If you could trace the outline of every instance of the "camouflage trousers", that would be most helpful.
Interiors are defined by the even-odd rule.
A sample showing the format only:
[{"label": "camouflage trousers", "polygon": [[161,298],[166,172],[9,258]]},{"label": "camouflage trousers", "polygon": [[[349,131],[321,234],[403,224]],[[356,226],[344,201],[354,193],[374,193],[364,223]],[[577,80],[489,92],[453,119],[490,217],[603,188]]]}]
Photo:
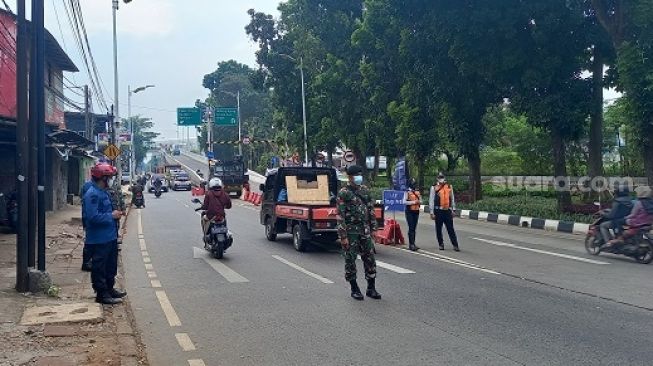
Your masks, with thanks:
[{"label": "camouflage trousers", "polygon": [[365,269],[365,278],[369,280],[376,277],[376,264],[373,251],[374,247],[374,243],[370,237],[366,235],[354,234],[348,234],[349,243],[350,245],[348,250],[343,252],[345,260],[345,278],[347,282],[349,282],[356,279],[357,270],[356,265],[356,260],[359,254],[360,255]]}]

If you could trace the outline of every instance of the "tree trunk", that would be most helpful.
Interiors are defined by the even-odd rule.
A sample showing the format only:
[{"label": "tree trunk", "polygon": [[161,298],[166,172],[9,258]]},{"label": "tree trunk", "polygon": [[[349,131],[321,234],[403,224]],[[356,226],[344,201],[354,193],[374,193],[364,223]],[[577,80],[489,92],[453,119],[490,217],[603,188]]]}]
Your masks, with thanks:
[{"label": "tree trunk", "polygon": [[418,158],[416,162],[418,172],[417,181],[417,185],[421,191],[422,190],[423,190],[425,178],[425,167],[426,161],[425,163],[426,158]]},{"label": "tree trunk", "polygon": [[557,193],[558,208],[561,213],[567,206],[571,205],[571,197],[569,183],[567,174],[566,157],[566,147],[565,142],[555,128],[551,132],[554,166],[554,182]]},{"label": "tree trunk", "polygon": [[470,172],[470,183],[471,197],[472,201],[476,201],[482,199],[481,167],[480,151],[476,149],[468,155],[467,158],[469,164]]},{"label": "tree trunk", "polygon": [[451,153],[445,150],[444,154],[446,155],[447,159],[447,164],[446,173],[448,174],[452,174],[455,170],[457,166],[458,161],[460,157],[460,155]]},{"label": "tree trunk", "polygon": [[395,159],[394,159],[389,156],[387,158],[387,171],[386,176],[388,180],[388,187],[393,187],[393,182],[392,180],[394,172],[393,168],[394,168]]},{"label": "tree trunk", "polygon": [[592,102],[590,114],[591,118],[589,134],[589,149],[588,172],[589,177],[593,178],[603,175],[603,158],[602,154],[603,140],[603,67],[603,57],[600,50],[595,45],[593,54],[594,58],[592,68],[593,75],[592,78]]},{"label": "tree trunk", "polygon": [[327,161],[326,165],[329,167],[333,167],[333,148],[329,147],[327,150]]},{"label": "tree trunk", "polygon": [[641,147],[643,156],[645,171],[649,187],[653,187],[653,120],[651,120],[648,125],[644,129],[644,133],[645,137]]}]

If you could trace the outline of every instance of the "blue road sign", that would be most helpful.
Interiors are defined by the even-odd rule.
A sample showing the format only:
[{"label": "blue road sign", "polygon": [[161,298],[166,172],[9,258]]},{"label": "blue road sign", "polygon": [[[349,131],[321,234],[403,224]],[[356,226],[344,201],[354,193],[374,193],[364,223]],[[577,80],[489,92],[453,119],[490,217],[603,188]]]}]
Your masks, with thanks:
[{"label": "blue road sign", "polygon": [[207,151],[206,153],[206,157],[209,159],[213,159],[214,157],[214,153],[211,151]]},{"label": "blue road sign", "polygon": [[405,209],[406,191],[388,190],[383,190],[383,202],[385,211],[404,211]]}]

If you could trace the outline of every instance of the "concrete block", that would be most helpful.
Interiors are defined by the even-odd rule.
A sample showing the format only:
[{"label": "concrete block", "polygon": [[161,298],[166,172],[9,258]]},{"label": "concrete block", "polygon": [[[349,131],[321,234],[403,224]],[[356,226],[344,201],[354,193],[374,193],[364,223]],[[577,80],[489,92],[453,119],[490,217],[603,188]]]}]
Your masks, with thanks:
[{"label": "concrete block", "polygon": [[92,303],[73,303],[50,306],[40,306],[27,308],[24,312],[21,321],[21,325],[33,325],[59,323],[88,322],[100,322],[103,318],[103,311],[100,304]]}]

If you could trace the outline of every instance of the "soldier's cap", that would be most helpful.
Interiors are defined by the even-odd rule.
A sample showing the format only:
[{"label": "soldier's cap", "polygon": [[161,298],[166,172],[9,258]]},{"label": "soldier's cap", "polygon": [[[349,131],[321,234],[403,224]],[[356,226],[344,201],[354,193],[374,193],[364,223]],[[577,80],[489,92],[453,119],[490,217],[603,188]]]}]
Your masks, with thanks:
[{"label": "soldier's cap", "polygon": [[362,172],[362,167],[361,167],[357,165],[352,165],[347,168],[346,173],[351,176],[361,174]]}]

